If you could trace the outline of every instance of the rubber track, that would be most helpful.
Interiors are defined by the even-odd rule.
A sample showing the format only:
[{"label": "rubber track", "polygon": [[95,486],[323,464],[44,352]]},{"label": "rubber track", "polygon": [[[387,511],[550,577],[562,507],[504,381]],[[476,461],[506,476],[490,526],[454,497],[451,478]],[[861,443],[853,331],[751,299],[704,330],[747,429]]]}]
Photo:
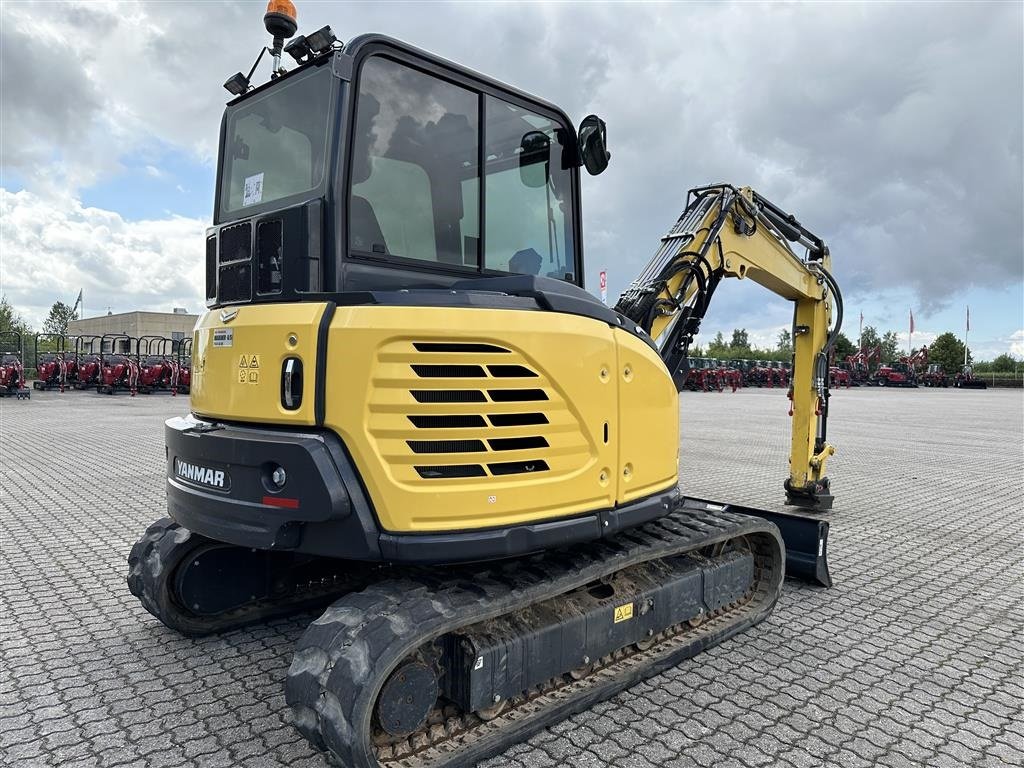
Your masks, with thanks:
[{"label": "rubber track", "polygon": [[286,680],[286,698],[300,732],[339,765],[362,768],[378,767],[371,741],[373,711],[380,688],[399,662],[427,642],[456,629],[506,613],[571,590],[636,563],[697,549],[743,535],[753,542],[759,580],[750,603],[687,633],[683,645],[670,639],[641,654],[643,664],[617,676],[601,670],[553,697],[552,704],[531,713],[517,707],[477,729],[473,738],[462,738],[386,764],[422,768],[467,766],[498,753],[552,723],[588,707],[759,622],[770,613],[780,593],[784,568],[783,545],[776,526],[762,519],[728,512],[700,512],[678,509],[666,517],[612,538],[504,563],[451,567],[444,570],[410,569],[337,600],[303,633]]},{"label": "rubber track", "polygon": [[295,593],[285,600],[271,598],[214,616],[198,615],[182,608],[174,598],[172,580],[178,567],[204,548],[229,546],[190,531],[167,516],[152,524],[132,548],[128,558],[129,571],[127,581],[130,590],[148,611],[168,627],[188,636],[198,636],[230,630],[250,624],[322,607],[343,592],[364,587],[372,577],[372,568],[361,567],[362,574],[351,579]]}]

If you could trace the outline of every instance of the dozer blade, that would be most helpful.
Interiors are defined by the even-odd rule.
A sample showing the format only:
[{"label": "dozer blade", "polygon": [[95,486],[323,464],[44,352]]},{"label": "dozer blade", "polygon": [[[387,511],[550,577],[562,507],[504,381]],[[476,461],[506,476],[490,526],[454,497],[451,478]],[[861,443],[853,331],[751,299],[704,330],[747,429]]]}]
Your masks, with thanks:
[{"label": "dozer blade", "polygon": [[831,588],[832,582],[827,559],[827,540],[830,524],[819,516],[777,512],[687,497],[683,497],[682,509],[698,511],[726,511],[763,518],[772,522],[778,527],[785,544],[786,576]]},{"label": "dozer blade", "polygon": [[390,578],[336,600],[300,639],[286,681],[286,697],[299,730],[336,764],[362,768],[449,768],[474,765],[553,723],[609,697],[751,627],[769,615],[780,594],[783,571],[783,545],[775,525],[760,517],[736,514],[734,510],[695,509],[691,504],[645,525],[602,540],[501,563],[395,570]]}]

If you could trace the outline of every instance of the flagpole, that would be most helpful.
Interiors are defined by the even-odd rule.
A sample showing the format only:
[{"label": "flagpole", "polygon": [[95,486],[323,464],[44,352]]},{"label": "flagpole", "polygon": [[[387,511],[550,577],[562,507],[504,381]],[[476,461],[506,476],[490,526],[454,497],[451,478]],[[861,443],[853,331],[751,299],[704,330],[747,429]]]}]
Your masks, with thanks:
[{"label": "flagpole", "polygon": [[967,366],[968,362],[968,348],[967,344],[969,329],[969,306],[967,306],[966,318],[965,335],[964,344],[965,348],[964,361],[964,366]]}]

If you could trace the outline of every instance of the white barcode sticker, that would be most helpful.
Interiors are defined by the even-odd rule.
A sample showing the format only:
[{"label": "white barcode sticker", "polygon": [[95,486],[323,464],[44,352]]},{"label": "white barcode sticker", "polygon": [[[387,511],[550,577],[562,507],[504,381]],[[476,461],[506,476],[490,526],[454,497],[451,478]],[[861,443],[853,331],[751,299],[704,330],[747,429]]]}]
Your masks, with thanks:
[{"label": "white barcode sticker", "polygon": [[257,204],[262,201],[264,173],[261,173],[245,178],[244,182],[243,197],[243,206],[248,206]]}]

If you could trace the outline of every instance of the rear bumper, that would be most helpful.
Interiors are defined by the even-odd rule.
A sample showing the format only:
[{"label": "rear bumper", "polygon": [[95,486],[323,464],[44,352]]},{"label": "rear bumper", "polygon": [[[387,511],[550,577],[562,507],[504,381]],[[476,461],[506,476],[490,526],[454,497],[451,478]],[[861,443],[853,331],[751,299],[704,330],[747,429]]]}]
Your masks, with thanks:
[{"label": "rear bumper", "polygon": [[[307,431],[215,424],[188,417],[166,421],[168,513],[185,528],[217,540],[258,549],[277,549],[346,559],[431,564],[511,557],[609,536],[669,513],[676,500],[674,489],[622,506],[565,519],[499,528],[424,534],[401,534],[382,531],[343,442],[332,431],[311,429]],[[288,477],[283,487],[277,490],[269,480],[275,466],[283,467]]]}]

